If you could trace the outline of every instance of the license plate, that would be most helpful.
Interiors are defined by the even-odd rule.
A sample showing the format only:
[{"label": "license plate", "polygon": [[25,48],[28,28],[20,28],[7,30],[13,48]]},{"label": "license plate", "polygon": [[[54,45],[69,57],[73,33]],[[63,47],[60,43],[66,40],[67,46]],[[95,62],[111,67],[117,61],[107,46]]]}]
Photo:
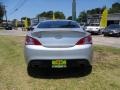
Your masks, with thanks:
[{"label": "license plate", "polygon": [[52,60],[52,68],[66,68],[67,67],[67,63],[66,60]]}]

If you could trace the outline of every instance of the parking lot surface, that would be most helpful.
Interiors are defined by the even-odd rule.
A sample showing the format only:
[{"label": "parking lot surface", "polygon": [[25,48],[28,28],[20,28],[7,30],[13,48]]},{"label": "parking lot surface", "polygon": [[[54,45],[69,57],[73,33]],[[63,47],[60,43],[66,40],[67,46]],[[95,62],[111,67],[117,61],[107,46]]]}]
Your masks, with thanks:
[{"label": "parking lot surface", "polygon": [[101,45],[110,46],[118,48],[120,48],[120,37],[105,37],[102,35],[97,35],[95,36],[94,34],[93,39],[93,44]]}]

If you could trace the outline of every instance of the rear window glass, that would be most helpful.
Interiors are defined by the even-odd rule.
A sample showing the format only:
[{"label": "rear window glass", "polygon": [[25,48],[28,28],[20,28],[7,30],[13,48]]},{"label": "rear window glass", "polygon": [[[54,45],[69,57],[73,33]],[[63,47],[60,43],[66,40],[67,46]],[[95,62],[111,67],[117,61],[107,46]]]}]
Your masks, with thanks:
[{"label": "rear window glass", "polygon": [[99,24],[92,24],[89,26],[99,26]]},{"label": "rear window glass", "polygon": [[44,22],[41,22],[38,26],[38,28],[80,28],[78,24],[76,22],[72,21],[48,21]]},{"label": "rear window glass", "polygon": [[116,24],[112,24],[108,26],[108,29],[111,29],[120,28],[120,25]]}]

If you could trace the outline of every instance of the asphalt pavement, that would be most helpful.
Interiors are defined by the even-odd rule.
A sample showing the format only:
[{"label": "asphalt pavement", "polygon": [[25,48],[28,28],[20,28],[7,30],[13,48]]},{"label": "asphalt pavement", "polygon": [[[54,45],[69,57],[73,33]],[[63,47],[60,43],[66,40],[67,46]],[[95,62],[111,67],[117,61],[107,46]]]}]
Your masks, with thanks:
[{"label": "asphalt pavement", "polygon": [[[93,44],[96,45],[101,45],[110,46],[118,48],[120,48],[120,38],[116,37],[105,37],[102,35],[93,35]],[[20,29],[16,30],[0,30],[0,35],[4,35],[15,36],[25,36],[27,32],[28,31],[23,31]]]},{"label": "asphalt pavement", "polygon": [[105,37],[102,35],[94,35],[93,38],[93,44],[98,45],[112,46],[113,47],[120,48],[120,37]]},{"label": "asphalt pavement", "polygon": [[18,36],[25,36],[27,32],[28,31],[22,31],[22,29],[19,29],[15,30],[0,30],[0,35],[5,35]]}]

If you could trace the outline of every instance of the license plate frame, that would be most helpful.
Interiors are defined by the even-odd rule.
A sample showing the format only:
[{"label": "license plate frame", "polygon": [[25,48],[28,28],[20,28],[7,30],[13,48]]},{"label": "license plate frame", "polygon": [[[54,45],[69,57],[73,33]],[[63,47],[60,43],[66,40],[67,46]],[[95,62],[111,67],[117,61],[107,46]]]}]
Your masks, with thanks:
[{"label": "license plate frame", "polygon": [[67,68],[67,61],[66,60],[62,60],[56,59],[58,60],[52,60],[52,68]]}]

